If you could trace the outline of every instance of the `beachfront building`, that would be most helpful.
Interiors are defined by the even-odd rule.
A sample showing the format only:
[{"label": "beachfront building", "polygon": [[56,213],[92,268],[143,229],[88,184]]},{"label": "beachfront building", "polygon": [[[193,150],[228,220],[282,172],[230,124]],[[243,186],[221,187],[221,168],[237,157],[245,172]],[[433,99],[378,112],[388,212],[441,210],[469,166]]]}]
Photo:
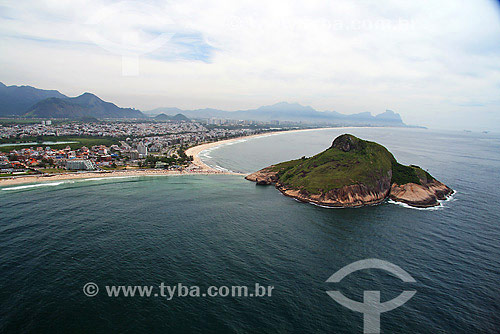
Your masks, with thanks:
[{"label": "beachfront building", "polygon": [[147,156],[148,152],[148,147],[146,146],[142,143],[141,143],[137,145],[137,150],[140,155],[141,158],[145,158]]},{"label": "beachfront building", "polygon": [[73,159],[71,160],[67,160],[66,163],[66,169],[71,170],[95,170],[96,168],[95,164],[91,160],[77,159]]}]

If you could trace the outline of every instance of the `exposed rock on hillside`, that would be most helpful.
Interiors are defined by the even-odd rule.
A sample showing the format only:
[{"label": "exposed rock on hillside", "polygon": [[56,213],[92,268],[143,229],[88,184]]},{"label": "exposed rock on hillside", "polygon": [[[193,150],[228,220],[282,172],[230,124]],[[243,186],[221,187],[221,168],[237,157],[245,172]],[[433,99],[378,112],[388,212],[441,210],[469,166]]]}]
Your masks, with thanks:
[{"label": "exposed rock on hillside", "polygon": [[304,158],[290,161],[270,166],[247,176],[246,179],[255,182],[259,185],[273,185],[285,195],[306,202],[335,207],[356,207],[367,205],[377,204],[388,198],[417,207],[428,207],[438,205],[440,200],[446,199],[454,191],[435,179],[428,173],[417,166],[406,166],[399,164],[390,152],[384,147],[376,143],[362,140],[352,135],[345,134],[336,138],[330,148],[310,158]]}]

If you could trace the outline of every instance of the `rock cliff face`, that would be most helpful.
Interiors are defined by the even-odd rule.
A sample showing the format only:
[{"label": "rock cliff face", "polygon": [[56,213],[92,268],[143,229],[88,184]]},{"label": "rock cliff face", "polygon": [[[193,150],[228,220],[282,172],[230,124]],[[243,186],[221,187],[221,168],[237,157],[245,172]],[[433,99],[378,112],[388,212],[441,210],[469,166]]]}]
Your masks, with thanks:
[{"label": "rock cliff face", "polygon": [[273,171],[272,168],[276,166],[271,166],[246,176],[245,179],[252,181],[257,183],[257,185],[269,185],[276,184],[278,181],[278,171]]},{"label": "rock cliff face", "polygon": [[402,185],[392,184],[389,196],[392,200],[405,203],[415,207],[429,207],[438,205],[440,200],[444,200],[453,193],[453,190],[437,180],[434,180],[426,184],[421,184],[409,183]]},{"label": "rock cliff face", "polygon": [[285,195],[304,202],[333,207],[356,207],[377,204],[388,198],[417,207],[427,207],[439,205],[439,201],[447,198],[454,191],[435,179],[419,167],[415,166],[405,166],[398,164],[392,154],[379,144],[364,141],[351,135],[343,135],[336,138],[331,147],[325,151],[311,158],[304,158],[270,166],[247,176],[246,179],[255,182],[259,185],[273,185]]},{"label": "rock cliff face", "polygon": [[375,187],[371,187],[361,184],[348,185],[319,194],[312,194],[305,190],[295,189],[280,183],[278,173],[269,168],[266,168],[245,177],[247,180],[255,182],[259,185],[275,185],[277,189],[285,195],[304,202],[309,202],[324,206],[339,207],[359,207],[365,205],[371,205],[380,203],[386,199],[391,189],[391,173],[382,179]]},{"label": "rock cliff face", "polygon": [[390,176],[381,181],[378,187],[374,188],[370,188],[362,184],[348,185],[338,189],[334,189],[320,194],[311,194],[305,191],[288,188],[279,184],[276,185],[277,189],[287,196],[292,197],[304,202],[311,202],[320,205],[335,207],[360,207],[360,206],[377,204],[385,200],[390,190]]}]

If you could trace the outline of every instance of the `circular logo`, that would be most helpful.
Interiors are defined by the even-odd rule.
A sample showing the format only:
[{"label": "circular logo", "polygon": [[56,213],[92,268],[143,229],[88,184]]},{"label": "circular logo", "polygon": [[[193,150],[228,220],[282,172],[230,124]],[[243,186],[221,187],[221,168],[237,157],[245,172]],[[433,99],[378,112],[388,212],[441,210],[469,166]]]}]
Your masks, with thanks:
[{"label": "circular logo", "polygon": [[97,295],[99,291],[99,287],[95,283],[91,282],[84,284],[83,290],[84,294],[88,297],[93,297]]}]

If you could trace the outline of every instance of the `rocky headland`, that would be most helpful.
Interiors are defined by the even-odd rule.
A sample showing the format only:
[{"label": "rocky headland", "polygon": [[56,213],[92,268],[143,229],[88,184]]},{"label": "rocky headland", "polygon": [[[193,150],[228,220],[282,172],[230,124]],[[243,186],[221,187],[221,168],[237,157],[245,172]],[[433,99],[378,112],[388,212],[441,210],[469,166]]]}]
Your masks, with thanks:
[{"label": "rocky headland", "polygon": [[303,157],[299,159],[270,166],[247,176],[246,179],[255,182],[259,185],[273,185],[285,195],[303,201],[331,207],[356,207],[377,204],[389,198],[415,207],[430,207],[439,205],[439,200],[443,200],[452,194],[453,190],[434,178],[430,174],[419,167],[414,165],[406,166],[399,164],[394,157],[386,148],[379,144],[362,140],[352,135],[345,134],[336,138],[330,148],[310,158]]}]

